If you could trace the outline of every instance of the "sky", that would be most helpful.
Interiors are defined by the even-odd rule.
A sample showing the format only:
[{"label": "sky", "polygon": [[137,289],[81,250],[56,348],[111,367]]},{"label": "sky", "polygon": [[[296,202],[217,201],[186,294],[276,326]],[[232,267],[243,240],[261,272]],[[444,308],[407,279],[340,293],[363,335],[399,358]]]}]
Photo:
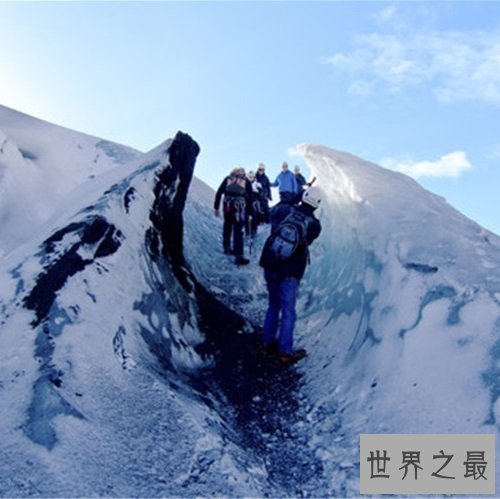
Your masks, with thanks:
[{"label": "sky", "polygon": [[500,234],[500,21],[500,4],[494,1],[416,2],[311,2],[279,1],[228,2],[0,2],[0,104],[54,123],[147,151],[181,130],[193,136],[202,147],[195,174],[214,188],[234,166],[254,170],[257,163],[264,162],[272,181],[279,172],[282,161],[300,165],[307,175],[307,167],[294,151],[297,143],[321,144],[414,176],[418,182],[488,229]]}]

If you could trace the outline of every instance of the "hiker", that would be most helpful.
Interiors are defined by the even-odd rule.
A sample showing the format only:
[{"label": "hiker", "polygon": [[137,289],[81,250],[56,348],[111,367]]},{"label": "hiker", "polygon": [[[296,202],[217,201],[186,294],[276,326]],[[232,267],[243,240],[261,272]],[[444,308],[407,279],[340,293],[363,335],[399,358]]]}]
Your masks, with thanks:
[{"label": "hiker", "polygon": [[[288,204],[282,204],[279,223],[265,242],[259,263],[264,269],[264,274],[269,295],[269,304],[264,323],[262,341],[264,350],[268,354],[277,353],[280,364],[284,366],[288,366],[304,357],[306,353],[303,349],[293,350],[293,334],[296,318],[295,307],[299,283],[303,276],[309,257],[308,247],[319,235],[321,231],[321,224],[314,214],[321,202],[320,190],[316,187],[312,187],[304,192],[301,205],[295,207]],[[278,339],[276,340],[280,315],[281,314]]]},{"label": "hiker", "polygon": [[312,186],[316,180],[316,177],[313,177],[311,181],[307,182],[304,176],[300,173],[300,168],[297,164],[294,168],[294,172],[297,182],[301,189],[307,189],[307,188]]},{"label": "hiker", "polygon": [[[247,175],[244,168],[239,168],[240,175],[244,178],[245,182],[245,189],[246,193],[245,197],[246,203],[246,215],[244,223],[244,227],[250,227],[251,221],[255,218],[253,206],[254,206],[253,180],[250,180],[249,175]],[[250,173],[254,176],[253,172],[248,172]],[[245,233],[248,235],[248,232]]]},{"label": "hiker", "polygon": [[256,180],[262,187],[262,201],[263,199],[262,207],[264,211],[264,223],[269,223],[269,202],[272,201],[272,195],[271,190],[270,181],[265,172],[265,167],[264,163],[259,163],[256,173]]},{"label": "hiker", "polygon": [[264,222],[265,216],[264,204],[265,204],[262,185],[258,181],[254,172],[250,171],[247,175],[247,178],[251,184],[252,192],[251,204],[252,208],[252,215],[247,219],[246,230],[246,235],[254,238],[256,235],[258,225]]},{"label": "hiker", "polygon": [[297,164],[294,168],[294,172],[296,180],[298,184],[302,189],[306,188],[306,184],[307,184],[305,177],[301,174],[300,169],[300,168]]},{"label": "hiker", "polygon": [[220,215],[219,208],[222,196],[224,196],[223,205],[223,214],[224,218],[223,227],[223,249],[225,254],[235,256],[235,265],[246,265],[250,261],[244,257],[244,239],[243,230],[248,216],[250,216],[251,205],[250,201],[251,197],[251,184],[247,183],[243,169],[234,169],[229,176],[224,179],[217,190],[214,203],[214,213],[217,217]]},{"label": "hiker", "polygon": [[279,190],[280,200],[285,202],[292,196],[300,191],[300,187],[298,184],[294,174],[288,169],[288,163],[283,161],[282,166],[282,170],[274,182],[269,185],[272,187],[278,187]]}]

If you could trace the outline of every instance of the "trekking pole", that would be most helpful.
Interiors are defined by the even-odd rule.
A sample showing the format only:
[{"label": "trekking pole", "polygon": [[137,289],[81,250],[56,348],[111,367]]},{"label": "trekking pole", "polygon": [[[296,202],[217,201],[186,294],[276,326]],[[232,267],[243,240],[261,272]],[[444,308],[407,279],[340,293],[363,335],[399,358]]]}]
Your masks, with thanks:
[{"label": "trekking pole", "polygon": [[248,231],[249,245],[248,243],[249,249],[249,254],[251,255],[253,250],[253,246],[252,227],[252,216],[249,216],[247,222]]}]

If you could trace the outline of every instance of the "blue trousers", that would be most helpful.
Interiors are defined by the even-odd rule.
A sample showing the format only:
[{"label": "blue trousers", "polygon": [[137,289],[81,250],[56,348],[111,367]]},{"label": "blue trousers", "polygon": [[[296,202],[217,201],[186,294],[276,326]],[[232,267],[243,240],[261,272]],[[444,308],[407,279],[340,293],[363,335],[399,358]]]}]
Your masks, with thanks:
[{"label": "blue trousers", "polygon": [[293,334],[296,318],[295,306],[299,284],[299,280],[295,278],[285,278],[266,270],[265,275],[269,297],[269,304],[265,319],[263,330],[263,343],[268,344],[275,340],[278,332],[279,321],[281,312],[281,323],[279,328],[278,347],[280,353],[291,353],[293,348]]}]

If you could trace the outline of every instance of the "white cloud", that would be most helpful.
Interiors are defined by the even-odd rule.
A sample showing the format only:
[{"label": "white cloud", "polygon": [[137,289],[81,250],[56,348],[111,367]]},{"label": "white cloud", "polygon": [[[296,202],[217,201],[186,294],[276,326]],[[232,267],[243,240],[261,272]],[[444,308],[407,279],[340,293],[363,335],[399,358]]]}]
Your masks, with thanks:
[{"label": "white cloud", "polygon": [[395,16],[397,12],[397,9],[395,5],[391,5],[383,9],[375,15],[375,17],[376,21],[382,23],[386,23],[394,19]]},{"label": "white cloud", "polygon": [[370,95],[372,91],[373,83],[371,82],[360,80],[356,80],[348,87],[348,93],[355,96],[362,97],[366,97]]},{"label": "white cloud", "polygon": [[[385,34],[375,33],[358,36],[355,41],[356,48],[348,53],[337,53],[328,59],[328,63],[336,69],[349,72],[355,79],[355,88],[374,89],[376,85],[383,85],[391,91],[397,91],[406,86],[418,86],[429,85],[437,99],[446,102],[461,100],[480,100],[500,105],[500,31],[488,32],[482,31],[468,32],[448,31],[444,32],[434,31],[421,32],[408,28]],[[368,91],[354,93],[358,95],[368,96]]]},{"label": "white cloud", "polygon": [[392,158],[386,158],[380,161],[381,166],[404,173],[416,179],[423,177],[451,177],[458,178],[463,172],[472,168],[472,166],[468,160],[464,151],[456,151],[444,155],[439,159],[435,161],[424,161],[414,162],[410,160],[399,160]]}]

